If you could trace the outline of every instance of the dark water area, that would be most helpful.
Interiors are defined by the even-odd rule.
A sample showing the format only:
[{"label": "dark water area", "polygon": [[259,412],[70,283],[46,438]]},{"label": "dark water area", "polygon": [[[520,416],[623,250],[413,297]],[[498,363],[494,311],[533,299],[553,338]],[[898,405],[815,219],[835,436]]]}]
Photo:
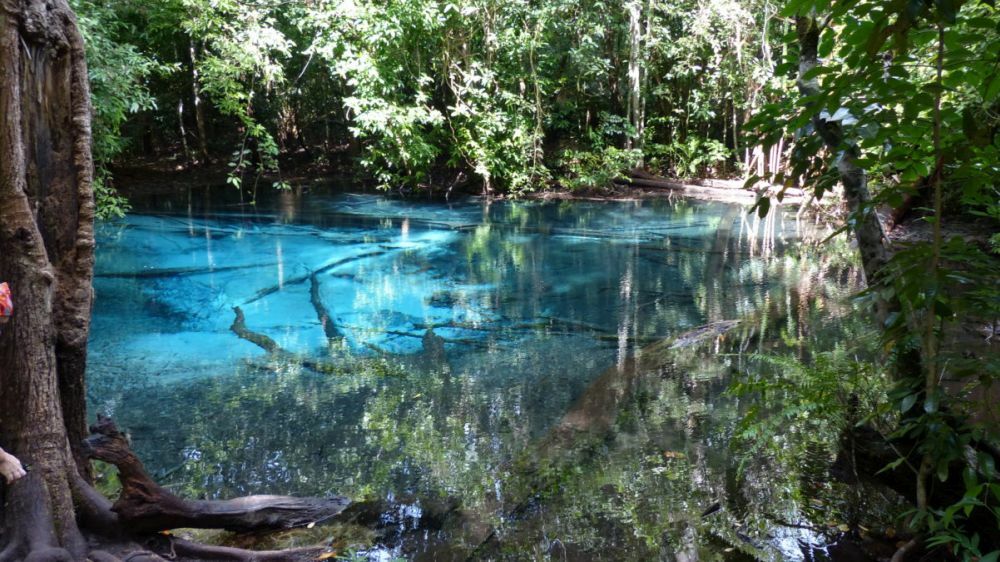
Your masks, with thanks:
[{"label": "dark water area", "polygon": [[[772,351],[802,357],[835,341],[859,273],[851,259],[803,250],[792,209],[761,222],[736,205],[663,200],[635,202],[432,202],[318,189],[272,193],[252,207],[222,188],[134,200],[135,213],[100,228],[89,372],[90,411],[108,413],[130,433],[137,452],[160,482],[189,497],[222,498],[256,493],[338,495],[393,502],[395,534],[356,548],[360,559],[759,560],[803,560],[828,548],[831,538],[804,519],[796,486],[804,470],[739,455],[731,446],[735,429],[750,403],[726,392],[734,378],[754,367],[753,354]],[[740,328],[695,349],[679,349],[654,362],[650,346],[700,325],[743,318]],[[248,329],[270,337],[288,353],[273,356],[231,331],[236,306],[244,312]],[[438,504],[449,504],[447,515],[433,515]]]}]

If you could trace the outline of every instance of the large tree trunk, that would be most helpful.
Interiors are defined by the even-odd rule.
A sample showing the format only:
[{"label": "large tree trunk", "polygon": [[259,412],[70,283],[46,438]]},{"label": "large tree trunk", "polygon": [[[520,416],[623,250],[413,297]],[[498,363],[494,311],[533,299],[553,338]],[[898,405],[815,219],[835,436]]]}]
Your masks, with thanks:
[{"label": "large tree trunk", "polygon": [[3,560],[20,560],[51,548],[65,548],[74,559],[82,557],[87,547],[76,525],[70,479],[78,469],[70,450],[71,439],[78,443],[85,434],[84,374],[91,299],[94,239],[89,90],[82,39],[66,0],[2,0],[0,19],[0,169],[0,277],[11,284],[16,313],[0,337],[0,362],[3,378],[0,391],[0,437],[5,447],[31,468],[28,476],[4,490]]},{"label": "large tree trunk", "polygon": [[[89,91],[83,41],[66,0],[0,0],[0,270],[0,278],[11,284],[15,314],[0,334],[0,445],[21,460],[30,472],[12,485],[0,487],[0,562],[27,561],[117,560],[104,552],[91,550],[81,528],[88,532],[87,538],[108,537],[120,547],[129,546],[123,536],[182,523],[186,525],[216,525],[243,529],[286,528],[329,517],[341,510],[347,499],[302,500],[280,497],[254,497],[224,502],[190,502],[172,496],[148,481],[146,489],[163,492],[138,505],[134,494],[123,496],[114,507],[88,484],[89,461],[83,451],[86,430],[85,369],[91,305],[94,256],[94,224]],[[199,549],[186,545],[187,559],[282,559],[278,554],[259,555],[236,549]],[[134,560],[163,560],[146,551],[127,557]],[[163,549],[165,554],[182,548],[169,539]],[[307,555],[301,552],[289,554],[288,560]],[[121,506],[140,507],[136,513]],[[85,451],[93,453],[91,441]]]}]

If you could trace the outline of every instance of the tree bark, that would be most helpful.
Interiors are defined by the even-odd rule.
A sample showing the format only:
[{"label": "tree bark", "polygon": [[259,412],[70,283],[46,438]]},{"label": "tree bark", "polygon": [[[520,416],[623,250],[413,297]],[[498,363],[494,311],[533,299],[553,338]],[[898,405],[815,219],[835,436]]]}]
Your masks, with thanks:
[{"label": "tree bark", "polygon": [[[22,461],[29,473],[14,483],[0,487],[0,562],[31,561],[117,560],[111,555],[91,548],[87,540],[99,536],[119,540],[128,533],[181,523],[242,529],[295,526],[341,510],[345,499],[302,499],[262,496],[219,502],[186,502],[147,482],[153,503],[135,503],[136,495],[124,496],[115,507],[129,517],[123,517],[89,484],[89,459],[83,446],[86,429],[85,370],[91,306],[94,257],[94,208],[88,75],[84,55],[84,43],[67,0],[0,0],[0,275],[11,287],[16,311],[0,335],[0,445]],[[220,554],[247,560],[256,559],[252,553],[233,549],[216,552],[206,549],[205,560]],[[135,560],[163,560],[150,552]],[[81,525],[90,533],[85,539]]]},{"label": "tree bark", "polygon": [[0,560],[30,559],[33,553],[48,552],[44,556],[82,558],[87,547],[76,523],[69,476],[79,470],[70,450],[70,436],[80,435],[85,418],[84,384],[94,248],[93,227],[92,161],[90,150],[90,101],[83,42],[66,0],[3,0],[0,6],[0,115],[5,116],[0,124],[0,277],[9,281],[18,310],[0,337],[0,365],[4,366],[0,395],[0,439],[10,452],[31,468],[28,476],[3,490],[3,542]]},{"label": "tree bark", "polygon": [[[628,83],[627,109],[629,122],[634,131],[626,139],[625,147],[629,149],[642,149],[643,128],[642,85],[642,67],[641,54],[643,33],[641,15],[642,8],[640,0],[634,0],[626,6],[629,18],[629,36],[630,44],[627,73]],[[641,165],[641,161],[636,164]]]}]

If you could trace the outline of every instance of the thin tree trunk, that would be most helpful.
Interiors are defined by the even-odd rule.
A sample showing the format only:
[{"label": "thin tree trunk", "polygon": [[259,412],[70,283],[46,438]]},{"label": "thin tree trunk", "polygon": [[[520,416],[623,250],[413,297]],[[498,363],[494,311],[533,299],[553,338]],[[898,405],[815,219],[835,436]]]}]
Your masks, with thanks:
[{"label": "thin tree trunk", "polygon": [[625,147],[629,149],[634,148],[641,148],[642,128],[642,111],[641,94],[642,74],[641,69],[642,25],[640,0],[634,0],[627,5],[629,21],[629,34],[630,46],[627,73],[628,83],[627,111],[629,120],[634,132],[626,138]]},{"label": "thin tree trunk", "polygon": [[203,103],[200,96],[200,81],[199,72],[197,64],[197,50],[193,38],[189,40],[189,53],[191,62],[192,76],[192,89],[194,110],[198,139],[198,147],[202,163],[208,161],[207,137]]},{"label": "thin tree trunk", "polygon": [[184,105],[183,98],[179,98],[177,108],[177,112],[180,138],[185,159],[185,161],[189,166],[192,161],[192,155],[187,141],[187,137],[184,122]]},{"label": "thin tree trunk", "polygon": [[[814,127],[829,149],[841,154],[837,166],[850,212],[857,217],[853,230],[857,239],[866,278],[869,284],[874,283],[888,261],[888,253],[881,224],[872,204],[865,170],[857,165],[858,149],[853,145],[845,145],[842,130],[838,123],[824,120],[817,111],[813,118]],[[800,49],[797,87],[803,96],[814,96],[820,93],[818,80],[804,78],[809,71],[818,65],[818,48],[820,29],[817,20],[811,16],[796,16],[796,28]]]}]

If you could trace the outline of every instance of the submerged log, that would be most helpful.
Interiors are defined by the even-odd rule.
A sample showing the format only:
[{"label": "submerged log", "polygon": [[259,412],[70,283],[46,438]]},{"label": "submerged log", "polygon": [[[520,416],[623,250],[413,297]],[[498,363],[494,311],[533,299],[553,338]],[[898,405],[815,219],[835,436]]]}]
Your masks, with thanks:
[{"label": "submerged log", "polygon": [[[672,368],[680,350],[695,347],[723,337],[744,322],[740,320],[727,320],[704,325],[644,347],[637,353],[620,364],[606,370],[595,379],[556,424],[530,448],[522,452],[517,462],[529,476],[512,508],[505,510],[502,518],[507,521],[525,518],[543,498],[547,490],[558,489],[553,479],[558,477],[560,467],[579,466],[589,454],[587,444],[601,441],[611,434],[622,409],[635,398],[636,390],[641,384],[644,376]],[[501,548],[499,527],[494,526],[478,543],[469,559],[491,558]]]},{"label": "submerged log", "polygon": [[240,532],[294,528],[329,519],[343,511],[351,503],[346,497],[318,498],[297,498],[285,496],[262,495],[219,501],[186,500],[173,494],[159,485],[150,478],[142,463],[132,451],[126,439],[110,418],[99,416],[97,424],[90,427],[91,435],[85,440],[83,448],[88,457],[112,464],[118,468],[122,491],[111,509],[130,530],[137,533],[158,531],[177,528],[217,528]]},{"label": "submerged log", "polygon": [[250,330],[246,325],[245,315],[239,306],[233,308],[235,315],[234,321],[230,328],[239,337],[256,345],[275,357],[279,357],[298,364],[305,368],[319,373],[330,374],[339,374],[343,372],[342,366],[332,362],[311,359],[293,354],[282,348],[275,340],[264,334]]},{"label": "submerged log", "polygon": [[343,334],[338,329],[332,315],[329,312],[322,300],[320,289],[320,285],[318,277],[319,273],[315,272],[310,275],[310,301],[314,308],[327,340],[331,342],[343,338]]},{"label": "submerged log", "polygon": [[269,353],[284,353],[284,351],[273,339],[266,335],[252,331],[246,325],[245,316],[241,308],[237,306],[233,308],[235,314],[235,318],[230,328],[238,336],[243,339],[255,344]]},{"label": "submerged log", "polygon": [[587,437],[599,437],[610,433],[624,403],[630,400],[641,376],[645,373],[670,366],[674,351],[685,348],[691,348],[723,337],[741,324],[741,320],[725,320],[697,327],[671,338],[666,338],[645,347],[634,357],[627,358],[622,365],[609,368],[594,380],[572,406],[537,445],[540,460],[550,458],[552,454],[566,450],[569,445]]}]

